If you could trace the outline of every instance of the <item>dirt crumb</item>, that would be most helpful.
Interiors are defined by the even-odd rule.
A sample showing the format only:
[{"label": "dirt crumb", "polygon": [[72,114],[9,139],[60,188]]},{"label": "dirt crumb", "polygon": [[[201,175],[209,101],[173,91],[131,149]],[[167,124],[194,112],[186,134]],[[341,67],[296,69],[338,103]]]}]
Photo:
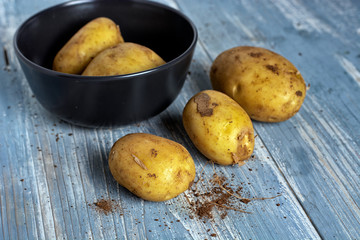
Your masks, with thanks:
[{"label": "dirt crumb", "polygon": [[247,204],[252,200],[248,199],[244,198],[245,199],[240,199],[241,202]]},{"label": "dirt crumb", "polygon": [[[120,209],[119,205],[114,201],[116,200],[108,199],[100,199],[98,200],[92,204],[98,212],[103,214],[107,215],[111,213],[115,212],[115,211]],[[90,203],[89,205],[91,205]]]}]

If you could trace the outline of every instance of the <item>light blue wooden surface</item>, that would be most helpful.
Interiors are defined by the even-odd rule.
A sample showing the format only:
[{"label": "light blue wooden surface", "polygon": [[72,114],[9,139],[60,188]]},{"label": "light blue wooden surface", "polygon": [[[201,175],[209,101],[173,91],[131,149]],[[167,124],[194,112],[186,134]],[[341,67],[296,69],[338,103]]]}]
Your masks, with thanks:
[{"label": "light blue wooden surface", "polygon": [[[253,1],[163,0],[158,1],[180,10],[193,20],[199,31],[199,40],[191,67],[183,89],[174,103],[161,114],[151,119],[117,128],[89,129],[70,125],[52,116],[41,107],[30,90],[14,54],[12,40],[14,32],[23,21],[38,11],[63,1],[29,0],[0,0],[0,40],[2,48],[0,65],[0,239],[255,239],[360,239],[360,6],[360,2],[356,0],[299,1],[291,0],[268,1],[264,0]],[[288,121],[279,123],[253,122],[257,136],[254,157],[242,167],[227,167],[215,166],[216,172],[224,174],[236,185],[241,183],[248,197],[269,197],[282,193],[278,198],[252,202],[245,206],[251,214],[230,211],[223,220],[219,212],[214,211],[214,219],[206,221],[196,218],[190,219],[191,213],[188,207],[188,200],[194,200],[194,196],[189,191],[169,201],[158,203],[144,201],[134,196],[117,184],[110,174],[107,163],[107,155],[113,143],[125,134],[135,132],[147,132],[171,139],[184,145],[191,153],[195,161],[198,179],[201,173],[204,179],[210,179],[214,170],[212,165],[197,151],[189,140],[182,126],[181,117],[182,110],[189,98],[201,90],[211,88],[208,75],[211,64],[217,55],[226,49],[241,45],[261,46],[277,52],[289,59],[301,72],[306,82],[311,85],[300,112]],[[107,215],[97,210],[92,204],[102,198],[114,200],[118,207],[114,212]],[[206,185],[198,184],[199,190],[206,190]]]}]

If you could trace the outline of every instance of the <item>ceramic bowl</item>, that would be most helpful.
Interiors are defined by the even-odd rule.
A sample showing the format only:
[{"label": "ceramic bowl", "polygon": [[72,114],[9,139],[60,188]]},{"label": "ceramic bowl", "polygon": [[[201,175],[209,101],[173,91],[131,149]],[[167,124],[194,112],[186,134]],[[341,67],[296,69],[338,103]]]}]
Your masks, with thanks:
[{"label": "ceramic bowl", "polygon": [[[112,126],[132,123],[153,117],[167,108],[177,97],[184,83],[193,55],[197,40],[197,31],[192,21],[179,11],[163,4],[142,0],[76,0],[51,7],[36,14],[24,22],[17,30],[14,37],[14,48],[24,74],[36,98],[47,111],[68,122],[78,125],[91,127]],[[108,17],[118,24],[125,41],[141,44],[153,50],[164,59],[167,63],[156,68],[131,74],[123,75],[96,77],[92,77],[61,73],[52,70],[52,63],[56,54],[67,41],[83,26],[88,22],[98,17]]]}]

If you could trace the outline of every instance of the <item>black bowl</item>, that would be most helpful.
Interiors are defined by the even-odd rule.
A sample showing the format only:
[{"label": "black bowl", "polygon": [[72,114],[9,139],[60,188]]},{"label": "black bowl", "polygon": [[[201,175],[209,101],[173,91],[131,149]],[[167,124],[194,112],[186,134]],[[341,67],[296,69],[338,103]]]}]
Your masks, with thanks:
[{"label": "black bowl", "polygon": [[[197,30],[193,23],[182,13],[165,5],[153,2],[138,0],[78,0],[57,5],[40,12],[25,21],[18,29],[14,37],[15,52],[30,86],[34,94],[43,107],[60,118],[73,124],[91,127],[95,127],[126,124],[146,119],[156,115],[163,111],[175,100],[183,85],[191,62],[197,39]],[[153,50],[168,63],[156,68],[132,74],[100,77],[92,77],[61,73],[51,70],[53,59],[62,46],[84,25],[93,19],[101,16],[110,18],[119,25],[125,41],[137,43],[148,47]]]}]

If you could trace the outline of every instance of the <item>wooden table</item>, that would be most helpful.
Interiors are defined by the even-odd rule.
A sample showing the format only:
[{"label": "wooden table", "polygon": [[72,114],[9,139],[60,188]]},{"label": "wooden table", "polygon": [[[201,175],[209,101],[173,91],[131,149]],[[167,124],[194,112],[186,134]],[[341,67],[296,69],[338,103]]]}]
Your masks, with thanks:
[{"label": "wooden table", "polygon": [[[321,239],[360,239],[360,10],[360,0],[320,0],[316,1],[294,0],[221,1],[199,0],[158,0],[180,10],[193,20],[199,32],[199,39],[193,61],[183,88],[175,102],[159,115],[148,120],[115,128],[90,129],[71,125],[51,115],[41,107],[31,91],[15,56],[12,43],[13,35],[18,26],[29,17],[38,11],[63,1],[32,0],[0,0],[0,38],[2,46],[0,91],[0,239]],[[286,57],[299,69],[310,88],[300,111],[290,120],[279,123],[253,122],[257,136],[253,157],[243,166],[222,166],[210,164],[195,148],[187,136],[182,125],[181,114],[186,102],[197,92],[210,88],[209,69],[216,56],[225,50],[240,45],[265,47]],[[141,200],[116,183],[109,171],[107,157],[112,144],[120,137],[133,132],[151,133],[179,142],[189,150],[193,157],[197,168],[196,189],[189,190],[174,199],[164,202],[150,202]],[[212,211],[200,216],[200,208],[210,199],[206,194],[219,186],[213,180],[214,173],[223,178],[238,195],[248,198],[249,202],[230,196],[228,205],[212,205]]]}]

